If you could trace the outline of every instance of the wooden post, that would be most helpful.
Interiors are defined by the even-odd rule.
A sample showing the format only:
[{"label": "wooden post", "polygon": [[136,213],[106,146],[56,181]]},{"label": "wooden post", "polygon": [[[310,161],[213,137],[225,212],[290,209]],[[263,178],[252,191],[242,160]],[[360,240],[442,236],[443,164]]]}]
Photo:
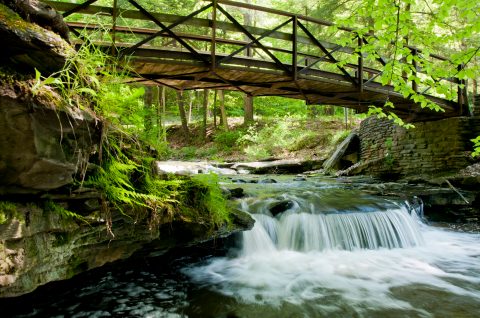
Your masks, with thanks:
[{"label": "wooden post", "polygon": [[363,73],[364,75],[363,66],[364,68],[363,54],[361,50],[363,45],[363,39],[359,34],[358,37],[358,46],[360,50],[358,54],[359,54],[358,59],[358,68],[357,72],[358,72],[357,76],[358,80],[359,90],[360,93],[363,93],[364,89],[364,80]]},{"label": "wooden post", "polygon": [[189,125],[192,121],[192,111],[194,98],[191,93],[190,95],[189,93],[189,105],[188,118],[187,122]]},{"label": "wooden post", "polygon": [[292,32],[292,67],[293,81],[297,81],[298,77],[297,66],[298,62],[298,58],[297,54],[298,54],[297,42],[297,38],[298,34],[297,35],[298,21],[298,17],[295,15],[293,18],[292,23],[293,27]]},{"label": "wooden post", "polygon": [[212,73],[215,69],[216,65],[216,30],[217,10],[217,4],[218,6],[217,0],[213,0],[212,23],[212,31],[211,52],[211,69]]}]

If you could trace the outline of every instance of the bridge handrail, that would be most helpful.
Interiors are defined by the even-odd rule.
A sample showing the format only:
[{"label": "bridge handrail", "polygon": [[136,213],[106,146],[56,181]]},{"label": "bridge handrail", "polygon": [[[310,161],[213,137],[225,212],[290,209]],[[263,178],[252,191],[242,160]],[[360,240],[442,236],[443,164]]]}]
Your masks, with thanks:
[{"label": "bridge handrail", "polygon": [[[305,21],[324,26],[334,26],[330,22],[306,16],[294,14],[280,10],[227,0],[202,0],[209,3],[215,11],[224,9],[217,5],[221,4],[283,16],[289,18],[283,25],[293,24],[292,33],[281,32],[278,27],[273,30],[251,26],[244,26],[229,18],[231,22],[220,21],[215,18],[211,19],[199,18],[194,15],[185,20],[182,24],[210,28],[212,29],[212,37],[185,33],[159,32],[153,29],[135,28],[138,34],[166,37],[170,37],[180,41],[189,40],[204,42],[211,42],[212,59],[214,59],[216,42],[224,44],[236,45],[241,47],[230,58],[247,48],[256,48],[265,53],[276,62],[280,69],[292,73],[294,80],[298,78],[298,67],[302,67],[301,71],[308,69],[320,61],[335,64],[345,78],[362,91],[364,86],[376,80],[383,71],[364,65],[364,55],[358,52],[358,48],[367,42],[367,38],[360,38],[354,29],[342,27],[336,29],[351,33],[358,38],[357,48],[342,46],[331,42],[318,40],[300,21]],[[81,4],[70,3],[59,1],[46,1],[59,11],[63,11],[68,15],[73,13],[94,14],[106,14],[111,16],[115,19],[119,15],[118,8],[97,6],[91,5],[98,0],[88,0]],[[147,13],[135,10],[127,10],[120,12],[124,18],[168,22],[174,24],[183,16],[160,13]],[[246,34],[252,42],[218,38],[213,35],[216,28]],[[278,39],[292,43],[292,48],[288,49],[265,45],[260,43],[260,38],[267,38]],[[357,64],[348,62],[341,66],[333,56],[334,52],[339,52],[358,56]],[[322,56],[309,54],[299,51],[298,44],[312,45],[323,50]],[[458,93],[459,103],[463,104],[465,97],[460,87],[463,82],[453,78],[432,79],[437,82],[442,81],[447,81],[458,85]],[[270,51],[285,53],[291,55],[291,65],[285,65],[274,56]],[[115,38],[115,33],[131,32],[132,28],[128,29],[117,25],[114,21],[109,29]],[[313,59],[312,64],[305,67],[299,65],[298,57]],[[413,74],[422,73],[422,69],[417,65],[415,59],[411,63]],[[442,61],[448,61],[448,59],[431,53],[429,57]],[[71,23],[71,28],[89,28],[81,23]],[[413,55],[422,53],[420,49],[410,46],[409,47]],[[412,79],[412,87],[413,91],[419,91],[418,84]],[[378,62],[385,66],[387,61],[379,56]],[[354,75],[346,71],[344,67],[355,70]],[[364,79],[364,73],[369,74],[370,79]],[[297,33],[300,29],[307,37]],[[137,43],[131,47],[134,49],[139,47]],[[131,0],[131,4],[137,2],[135,0]],[[229,12],[221,12],[226,16]],[[260,36],[259,38],[253,37],[253,35]],[[426,94],[428,89],[421,93]],[[190,49],[193,54],[195,50]]]}]

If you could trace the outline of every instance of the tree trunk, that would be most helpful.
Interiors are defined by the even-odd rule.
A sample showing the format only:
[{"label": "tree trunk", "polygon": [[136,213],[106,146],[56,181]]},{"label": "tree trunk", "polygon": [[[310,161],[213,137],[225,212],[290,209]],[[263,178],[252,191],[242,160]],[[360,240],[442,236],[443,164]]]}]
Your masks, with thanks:
[{"label": "tree trunk", "polygon": [[188,127],[187,119],[185,110],[184,105],[184,100],[183,91],[177,91],[177,100],[180,116],[182,127],[183,132],[185,137],[188,138],[190,137],[190,133]]},{"label": "tree trunk", "polygon": [[[244,125],[254,121],[253,97],[254,96],[252,96],[245,94],[244,99]],[[252,20],[251,11],[249,10],[245,10],[243,14],[244,18],[244,24],[248,26],[252,26]],[[246,50],[245,55],[250,57],[253,56],[253,51],[251,47],[250,47]],[[250,40],[247,36],[243,36],[245,41],[250,41]],[[251,0],[244,1],[248,4],[251,4]],[[224,126],[226,126],[225,124],[224,122]]]},{"label": "tree trunk", "polygon": [[193,102],[194,100],[193,95],[192,97],[190,93],[189,96],[190,94],[189,104],[188,121],[189,125],[191,123],[192,119],[192,112]]},{"label": "tree trunk", "polygon": [[144,105],[145,112],[144,119],[144,131],[146,135],[150,134],[153,128],[152,112],[153,98],[153,90],[151,86],[145,86]]},{"label": "tree trunk", "polygon": [[214,93],[214,98],[213,111],[214,127],[216,130],[217,126],[217,104],[216,106],[217,102],[217,90],[215,90]]},{"label": "tree trunk", "polygon": [[204,90],[203,108],[202,115],[203,115],[202,132],[202,136],[204,141],[206,141],[207,135],[207,118],[208,104],[209,90],[207,89]]},{"label": "tree trunk", "polygon": [[160,88],[160,86],[156,86],[157,94],[156,92],[157,100],[156,105],[157,105],[156,109],[157,117],[157,140],[159,143],[163,141],[166,141],[166,137],[163,125],[163,115],[162,110],[164,107],[164,87]]},{"label": "tree trunk", "polygon": [[254,117],[253,100],[253,96],[244,95],[244,124],[246,124],[254,121]]},{"label": "tree trunk", "polygon": [[228,131],[229,129],[227,117],[224,100],[224,94],[223,90],[220,90],[219,92],[220,108],[222,124],[225,130]]}]

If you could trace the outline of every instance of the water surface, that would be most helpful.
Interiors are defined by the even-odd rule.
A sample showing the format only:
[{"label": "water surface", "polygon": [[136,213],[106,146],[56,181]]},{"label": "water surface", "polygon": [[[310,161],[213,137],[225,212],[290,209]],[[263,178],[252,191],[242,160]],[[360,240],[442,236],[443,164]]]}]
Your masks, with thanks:
[{"label": "water surface", "polygon": [[[480,305],[480,238],[478,234],[459,233],[426,225],[420,221],[421,207],[419,203],[372,196],[348,185],[322,180],[292,182],[292,177],[282,177],[274,184],[241,184],[250,196],[238,201],[238,207],[250,212],[257,221],[254,229],[240,235],[235,246],[219,256],[214,256],[208,251],[194,251],[195,256],[139,260],[84,275],[74,281],[75,287],[52,289],[52,295],[29,296],[29,307],[13,302],[0,305],[11,315],[30,317],[297,317],[478,317]],[[286,211],[273,215],[270,208],[279,202],[288,202]]]}]

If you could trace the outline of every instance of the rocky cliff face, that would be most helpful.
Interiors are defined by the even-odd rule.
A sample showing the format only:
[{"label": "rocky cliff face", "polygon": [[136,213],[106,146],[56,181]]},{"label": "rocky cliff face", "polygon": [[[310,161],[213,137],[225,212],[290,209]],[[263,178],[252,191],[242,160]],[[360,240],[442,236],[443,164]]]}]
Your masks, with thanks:
[{"label": "rocky cliff face", "polygon": [[49,73],[58,71],[74,51],[58,34],[26,21],[2,3],[13,1],[0,0],[0,36],[4,42],[0,55],[0,297],[10,297],[25,294],[48,282],[67,279],[81,272],[101,266],[106,263],[126,258],[139,251],[162,251],[180,245],[191,244],[253,227],[253,220],[242,212],[232,213],[233,224],[219,229],[192,221],[167,219],[154,226],[149,222],[149,212],[135,213],[136,217],[130,217],[108,208],[103,194],[94,189],[84,189],[73,181],[82,179],[92,158],[98,156],[102,123],[90,110],[71,107],[66,107],[60,96],[47,86],[32,89],[34,69]]},{"label": "rocky cliff face", "polygon": [[136,220],[117,213],[113,213],[111,226],[115,236],[113,237],[107,233],[106,221],[95,207],[99,194],[94,191],[75,194],[62,200],[60,204],[69,208],[79,204],[94,205],[93,210],[85,215],[86,222],[75,219],[61,213],[56,209],[46,208],[41,203],[17,204],[0,204],[0,297],[9,297],[21,295],[32,291],[39,286],[52,281],[68,279],[79,273],[101,266],[109,262],[127,258],[136,252],[143,252],[143,254],[158,253],[177,246],[190,245],[253,227],[253,220],[239,212],[235,227],[212,231],[200,224],[181,222],[167,223],[153,229],[149,228],[146,219]]},{"label": "rocky cliff face", "polygon": [[0,140],[0,188],[0,194],[17,193],[29,193],[55,189],[71,183],[73,175],[80,173],[86,168],[90,155],[95,153],[99,142],[98,129],[98,123],[90,112],[77,109],[63,110],[59,109],[60,99],[52,95],[49,100],[31,97],[31,92],[26,92],[4,83],[4,85],[0,85],[0,125],[1,129]]}]

